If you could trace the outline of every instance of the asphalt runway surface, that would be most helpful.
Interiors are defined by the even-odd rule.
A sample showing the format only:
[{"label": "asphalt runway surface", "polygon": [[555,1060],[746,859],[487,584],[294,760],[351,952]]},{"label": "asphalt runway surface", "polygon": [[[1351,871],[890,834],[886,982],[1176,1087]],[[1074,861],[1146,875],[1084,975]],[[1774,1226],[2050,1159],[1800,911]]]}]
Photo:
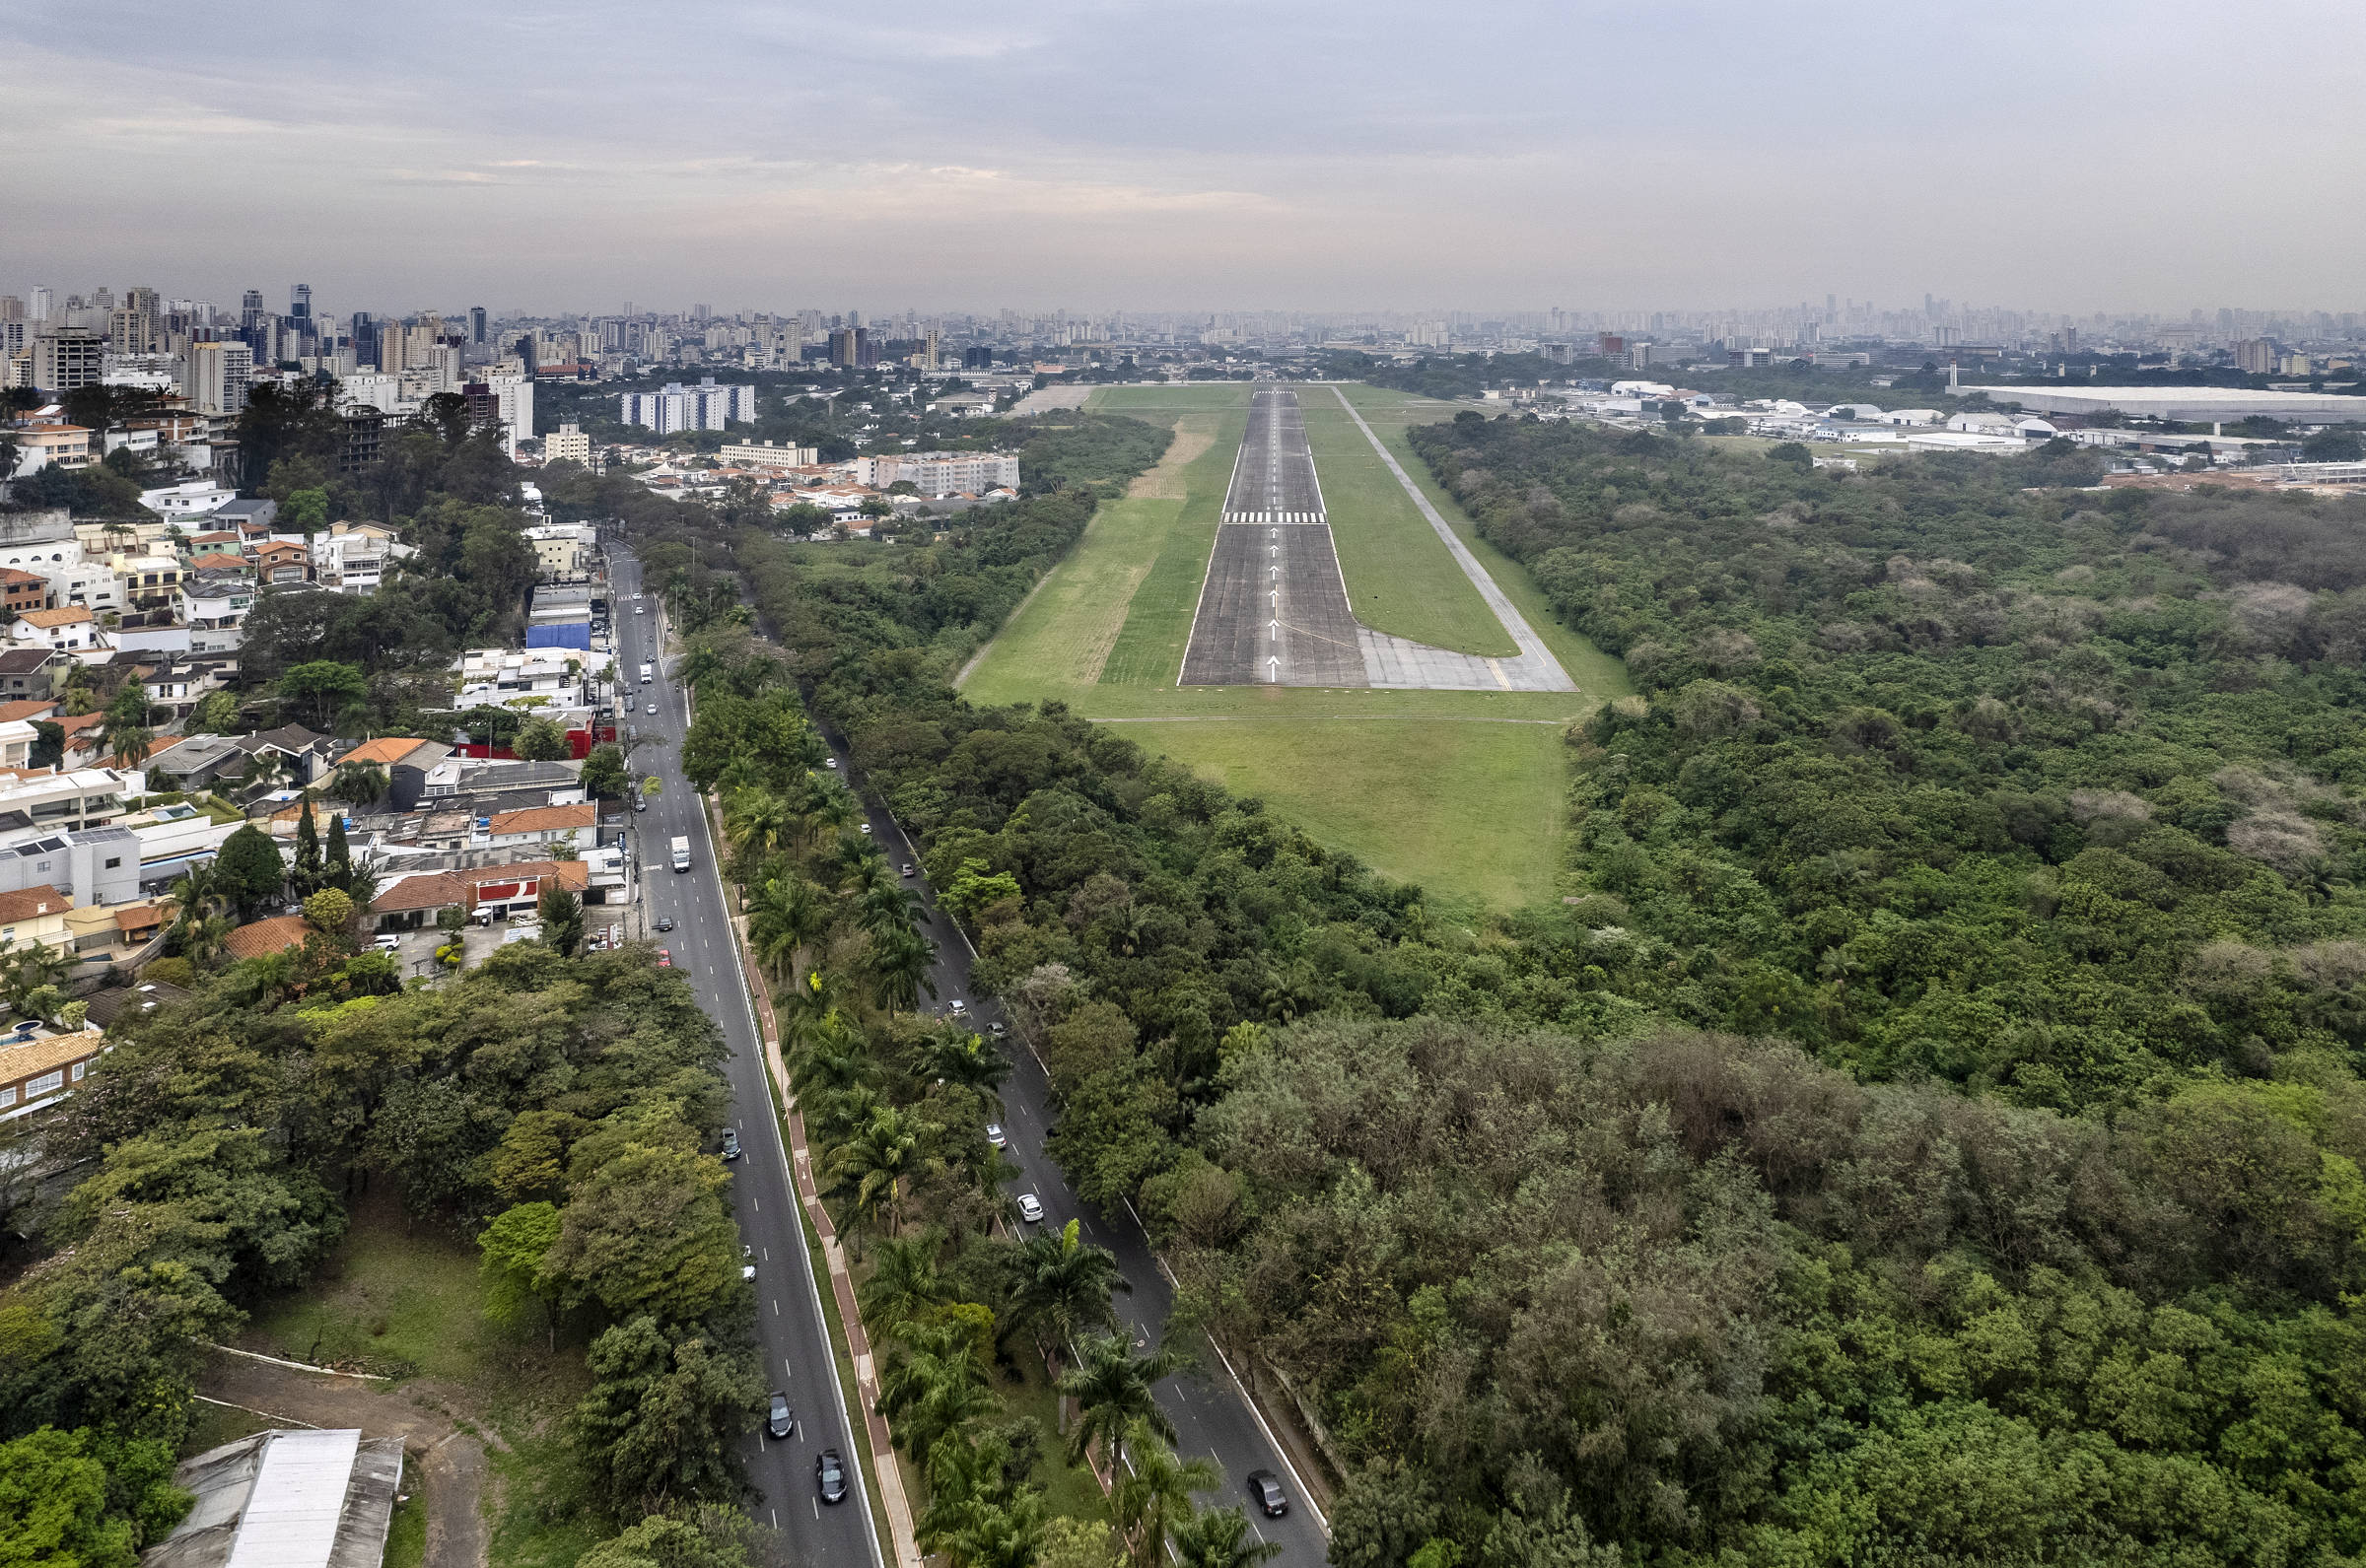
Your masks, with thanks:
[{"label": "asphalt runway surface", "polygon": [[1279,684],[1335,687],[1367,685],[1366,666],[1332,537],[1297,397],[1291,390],[1255,391],[1248,425],[1236,459],[1178,685]]}]

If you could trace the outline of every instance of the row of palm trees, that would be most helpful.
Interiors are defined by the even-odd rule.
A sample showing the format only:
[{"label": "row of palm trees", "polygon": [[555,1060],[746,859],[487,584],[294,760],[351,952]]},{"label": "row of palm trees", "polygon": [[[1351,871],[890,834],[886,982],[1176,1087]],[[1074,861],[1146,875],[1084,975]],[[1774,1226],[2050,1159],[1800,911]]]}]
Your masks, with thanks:
[{"label": "row of palm trees", "polygon": [[1221,1480],[1209,1461],[1183,1459],[1153,1390],[1187,1361],[1168,1347],[1139,1353],[1119,1332],[1111,1293],[1128,1288],[1110,1252],[1082,1241],[1077,1224],[1009,1241],[916,1222],[916,1194],[960,1192],[998,1213],[1009,1165],[979,1136],[1010,1067],[1001,1050],[960,1023],[912,1018],[936,956],[921,901],[903,886],[874,842],[857,832],[862,810],[840,780],[819,771],[819,738],[806,734],[808,754],[767,763],[742,753],[720,776],[726,834],[743,894],[750,945],[773,986],[787,1066],[828,1194],[841,1205],[849,1240],[874,1239],[860,1295],[866,1324],[884,1350],[878,1406],[925,1476],[929,1500],[917,1523],[920,1544],[957,1568],[1030,1568],[1043,1542],[1048,1505],[1028,1479],[1034,1457],[1014,1440],[991,1380],[1017,1340],[1031,1341],[1077,1413],[1063,1439],[1070,1463],[1093,1462],[1107,1475],[1116,1527],[1133,1568],[1154,1568],[1169,1549],[1186,1568],[1253,1568],[1276,1549],[1256,1541],[1241,1511],[1195,1505]]}]

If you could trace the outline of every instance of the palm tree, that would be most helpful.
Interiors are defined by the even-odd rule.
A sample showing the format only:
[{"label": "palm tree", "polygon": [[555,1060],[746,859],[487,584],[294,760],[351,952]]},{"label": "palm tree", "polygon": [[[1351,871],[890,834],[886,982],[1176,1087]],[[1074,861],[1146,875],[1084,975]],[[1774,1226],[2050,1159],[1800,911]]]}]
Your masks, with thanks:
[{"label": "palm tree", "polygon": [[939,994],[930,971],[939,955],[936,942],[906,928],[872,935],[870,964],[877,999],[890,1011],[917,1011],[919,990],[925,988],[933,999]]},{"label": "palm tree", "polygon": [[181,943],[182,954],[194,965],[204,968],[220,957],[225,948],[227,937],[234,927],[227,918],[217,915],[182,920]]},{"label": "palm tree", "polygon": [[1212,1490],[1221,1483],[1220,1470],[1207,1458],[1182,1459],[1145,1423],[1138,1423],[1124,1434],[1128,1465],[1117,1477],[1110,1501],[1136,1568],[1157,1568],[1167,1534],[1193,1514],[1192,1493]]},{"label": "palm tree", "polygon": [[859,919],[864,927],[875,934],[890,929],[919,930],[925,928],[929,919],[925,904],[919,895],[888,874],[884,861],[874,861],[883,878],[874,880],[867,870],[859,895],[860,907]]},{"label": "palm tree", "polygon": [[851,1190],[854,1214],[875,1220],[883,1214],[888,1234],[892,1237],[899,1216],[903,1186],[920,1162],[919,1132],[899,1111],[886,1107],[878,1112],[852,1137],[832,1151],[826,1165],[839,1190]]},{"label": "palm tree", "polygon": [[741,751],[734,754],[719,775],[718,786],[728,792],[759,786],[766,783],[766,771],[762,762],[750,751]]},{"label": "palm tree", "polygon": [[914,1456],[930,1456],[941,1439],[981,1417],[998,1413],[1001,1407],[976,1361],[974,1341],[967,1328],[959,1323],[927,1326],[906,1325],[893,1340],[896,1348],[880,1378],[877,1411],[896,1426],[896,1442]]},{"label": "palm tree", "polygon": [[1131,1291],[1111,1251],[1081,1241],[1079,1222],[1072,1219],[1057,1232],[1031,1234],[1016,1253],[1017,1298],[1010,1327],[1030,1326],[1057,1350],[1080,1330],[1114,1329],[1116,1318],[1111,1300],[1113,1290]]},{"label": "palm tree", "polygon": [[1197,1509],[1186,1522],[1171,1531],[1171,1540],[1178,1568],[1253,1568],[1283,1551],[1280,1543],[1262,1540],[1248,1541],[1249,1523],[1244,1510],[1237,1508],[1221,1509]]},{"label": "palm tree", "polygon": [[827,787],[813,805],[810,813],[822,828],[842,834],[856,825],[862,815],[859,804],[850,792],[842,787]]},{"label": "palm tree", "polygon": [[727,660],[709,647],[695,648],[685,658],[675,674],[682,684],[695,690],[702,689],[706,681],[713,676],[728,672]]},{"label": "palm tree", "polygon": [[874,1253],[872,1272],[860,1289],[861,1314],[875,1332],[890,1333],[901,1324],[915,1320],[929,1308],[951,1302],[955,1294],[938,1269],[938,1258],[942,1241],[941,1233],[932,1228],[910,1237],[884,1241]]},{"label": "palm tree", "polygon": [[1001,1051],[967,1028],[956,1024],[936,1028],[915,1046],[910,1059],[915,1076],[967,1087],[990,1099],[1010,1071],[1010,1063]]},{"label": "palm tree", "polygon": [[766,965],[777,977],[792,972],[796,953],[824,934],[829,926],[829,909],[820,890],[805,879],[793,875],[764,881],[749,902],[748,938],[760,962]]},{"label": "palm tree", "polygon": [[100,744],[102,755],[110,760],[134,766],[144,758],[154,738],[147,722],[147,707],[144,689],[132,683],[107,708],[101,727]]},{"label": "palm tree", "polygon": [[73,964],[59,952],[36,940],[22,946],[11,940],[0,946],[0,991],[14,1011],[24,1014],[35,993],[58,987],[72,972]]},{"label": "palm tree", "polygon": [[1001,1504],[972,1496],[948,1511],[952,1518],[921,1534],[920,1543],[926,1550],[943,1552],[952,1568],[1032,1568],[1042,1545],[1047,1515],[1043,1495],[1032,1488],[1022,1488]]},{"label": "palm tree", "polygon": [[784,842],[792,823],[793,814],[787,801],[774,791],[758,786],[737,790],[729,797],[727,836],[735,851],[762,853],[777,848]]},{"label": "palm tree", "polygon": [[800,1038],[787,1060],[793,1086],[800,1100],[839,1095],[870,1082],[878,1070],[859,1041],[834,1011],[800,1031]]},{"label": "palm tree", "polygon": [[1060,1394],[1079,1400],[1079,1417],[1067,1438],[1070,1461],[1079,1463],[1098,1440],[1114,1466],[1121,1455],[1119,1446],[1141,1431],[1168,1444],[1175,1440],[1174,1424],[1156,1402],[1153,1386],[1188,1364],[1188,1357],[1164,1344],[1146,1356],[1135,1357],[1123,1336],[1096,1335],[1081,1346],[1079,1363],[1057,1381]]}]

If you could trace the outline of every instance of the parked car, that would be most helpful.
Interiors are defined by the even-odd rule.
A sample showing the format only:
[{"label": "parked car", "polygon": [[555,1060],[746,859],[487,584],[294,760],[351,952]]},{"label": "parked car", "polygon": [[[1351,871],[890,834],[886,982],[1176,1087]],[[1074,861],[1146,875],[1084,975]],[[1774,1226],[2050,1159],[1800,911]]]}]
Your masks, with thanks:
[{"label": "parked car", "polygon": [[1004,1129],[999,1124],[989,1122],[984,1131],[991,1146],[999,1149],[1008,1147],[1008,1138]]},{"label": "parked car", "polygon": [[820,1501],[834,1505],[844,1500],[848,1489],[848,1478],[843,1459],[835,1448],[827,1448],[817,1458],[817,1485]]},{"label": "parked car", "polygon": [[740,1143],[735,1129],[727,1128],[722,1135],[721,1156],[727,1161],[736,1160],[740,1153]]},{"label": "parked car", "polygon": [[661,917],[657,928],[661,932],[669,932],[675,928],[675,922],[669,915]]},{"label": "parked car", "polygon": [[986,1027],[986,1031],[989,1037],[998,1042],[1004,1040],[1008,1035],[1007,1025],[1003,1022],[998,1020],[989,1023]]},{"label": "parked car", "polygon": [[1260,1469],[1249,1472],[1246,1478],[1246,1489],[1250,1497],[1266,1517],[1277,1518],[1286,1515],[1289,1509],[1287,1499],[1276,1476],[1271,1471]]},{"label": "parked car", "polygon": [[791,1436],[795,1424],[794,1411],[784,1392],[775,1391],[769,1397],[766,1429],[768,1435],[775,1440],[784,1440]]},{"label": "parked car", "polygon": [[871,836],[873,832],[871,825],[867,822],[860,824],[860,832],[865,836]]},{"label": "parked car", "polygon": [[669,949],[661,948],[658,950],[658,966],[670,968],[672,964]]},{"label": "parked car", "polygon": [[838,761],[835,757],[831,757],[825,760],[825,767],[833,771],[838,769],[839,765]]},{"label": "parked car", "polygon": [[948,1011],[951,1017],[956,1020],[962,1020],[967,1018],[968,1012],[964,1001],[959,998],[952,998],[948,1004]]},{"label": "parked car", "polygon": [[757,1271],[752,1246],[743,1244],[742,1253],[742,1279],[751,1282],[755,1279]]},{"label": "parked car", "polygon": [[1021,1220],[1028,1223],[1038,1223],[1044,1219],[1044,1209],[1039,1197],[1033,1193],[1018,1194],[1016,1205]]},{"label": "parked car", "polygon": [[644,812],[648,809],[647,800],[645,796],[636,795],[634,807],[635,812]]},{"label": "parked car", "polygon": [[913,863],[907,862],[901,866],[901,877],[909,879],[916,877],[916,868]]},{"label": "parked car", "polygon": [[373,938],[373,947],[378,951],[392,952],[399,950],[402,938],[396,933],[383,933]]}]

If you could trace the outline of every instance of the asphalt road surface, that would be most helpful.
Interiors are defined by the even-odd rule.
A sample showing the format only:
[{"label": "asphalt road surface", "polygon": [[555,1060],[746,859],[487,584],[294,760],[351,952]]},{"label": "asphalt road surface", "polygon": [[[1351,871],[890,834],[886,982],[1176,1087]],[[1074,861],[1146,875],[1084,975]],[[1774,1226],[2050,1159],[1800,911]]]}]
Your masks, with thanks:
[{"label": "asphalt road surface", "polygon": [[[1177,1427],[1180,1453],[1213,1458],[1223,1477],[1218,1489],[1201,1502],[1247,1508],[1258,1538],[1281,1543],[1278,1568],[1317,1568],[1327,1560],[1328,1538],[1323,1523],[1306,1502],[1307,1492],[1231,1371],[1204,1337],[1194,1336],[1204,1367],[1158,1386],[1158,1400]],[[1151,1346],[1172,1306],[1172,1292],[1130,1206],[1109,1213],[1076,1196],[1043,1147],[1055,1120],[1047,1075],[1034,1054],[1011,1041],[1012,1071],[1003,1090],[1008,1152],[1022,1172],[1006,1191],[1036,1193],[1046,1212],[1040,1228],[1057,1229],[1075,1217],[1085,1239],[1112,1251],[1132,1290],[1114,1298],[1121,1325],[1140,1348]],[[968,986],[972,951],[951,920],[937,908],[932,890],[919,877],[909,883],[923,893],[931,920],[926,931],[939,952],[930,976],[938,1011],[961,998],[981,1029],[1007,1020],[999,1001],[974,995]],[[896,866],[920,863],[918,850],[888,812],[865,794],[865,818]],[[1245,1476],[1260,1467],[1279,1476],[1292,1503],[1282,1519],[1264,1519],[1247,1497]],[[860,792],[861,780],[851,776],[851,762],[832,740],[834,751]]]},{"label": "asphalt road surface", "polygon": [[[743,1153],[733,1166],[735,1209],[742,1240],[754,1252],[757,1324],[767,1389],[786,1393],[797,1416],[790,1439],[771,1441],[753,1422],[745,1441],[747,1471],[758,1493],[751,1515],[779,1532],[763,1547],[770,1563],[876,1568],[880,1561],[865,1489],[857,1484],[837,1506],[819,1503],[814,1460],[824,1447],[837,1447],[857,1476],[869,1469],[870,1456],[848,1432],[845,1406],[794,1193],[788,1156],[772,1107],[757,1029],[747,1000],[705,816],[680,769],[679,746],[685,723],[683,700],[665,669],[656,595],[640,600],[647,613],[633,614],[640,566],[620,545],[610,544],[612,617],[619,673],[632,684],[643,661],[659,665],[659,680],[637,690],[631,711],[618,718],[657,740],[634,750],[627,761],[635,779],[657,774],[663,788],[627,822],[641,930],[666,951],[724,1034],[731,1055],[725,1066]],[[670,870],[669,841],[679,834],[691,840],[694,869],[683,875]],[[656,930],[664,917],[675,922],[672,931]]]},{"label": "asphalt road surface", "polygon": [[[814,1504],[813,1456],[829,1445],[863,1466],[870,1460],[850,1441],[775,1119],[771,1113],[754,1024],[744,997],[705,822],[678,768],[683,706],[668,681],[651,687],[661,716],[634,717],[645,733],[656,723],[661,743],[633,753],[634,775],[660,774],[665,785],[646,813],[633,816],[635,859],[646,878],[648,920],[671,913],[678,929],[658,936],[723,1029],[731,1053],[727,1069],[745,1153],[736,1167],[740,1232],[758,1254],[758,1327],[768,1360],[799,1412],[799,1429],[787,1445],[750,1439],[749,1467],[761,1494],[753,1515],[782,1531],[773,1560],[850,1568],[877,1560],[860,1498],[828,1510]],[[1218,1491],[1202,1501],[1248,1508],[1258,1537],[1282,1544],[1278,1568],[1315,1568],[1327,1560],[1328,1537],[1300,1480],[1222,1358],[1201,1337],[1203,1369],[1162,1383],[1156,1394],[1177,1428],[1181,1453],[1214,1459],[1223,1478]],[[1008,1191],[1038,1194],[1050,1228],[1077,1218],[1086,1239],[1113,1252],[1132,1290],[1115,1298],[1123,1328],[1141,1347],[1152,1344],[1172,1306],[1172,1291],[1130,1208],[1106,1213],[1074,1195],[1042,1146],[1054,1121],[1048,1077],[1030,1051],[1012,1048],[1013,1072],[1003,1092],[1009,1155],[1022,1171]],[[970,990],[971,949],[917,874],[938,955],[928,985],[938,1010],[961,998],[981,1029],[1006,1019],[998,1002]],[[630,609],[639,568],[619,546],[610,545],[620,670],[631,676],[643,660],[659,661],[656,600],[638,617]],[[917,849],[886,810],[865,796],[866,821],[895,866],[920,863]],[[1287,1515],[1264,1519],[1248,1500],[1244,1477],[1257,1468],[1275,1472],[1292,1500]],[[665,870],[667,841],[680,832],[691,836],[698,865],[687,877]],[[849,760],[833,740],[840,769],[861,793]]]},{"label": "asphalt road surface", "polygon": [[1236,460],[1178,685],[1275,684],[1357,688],[1368,683],[1357,628],[1346,591],[1296,394],[1287,389],[1254,392],[1248,424]]}]

